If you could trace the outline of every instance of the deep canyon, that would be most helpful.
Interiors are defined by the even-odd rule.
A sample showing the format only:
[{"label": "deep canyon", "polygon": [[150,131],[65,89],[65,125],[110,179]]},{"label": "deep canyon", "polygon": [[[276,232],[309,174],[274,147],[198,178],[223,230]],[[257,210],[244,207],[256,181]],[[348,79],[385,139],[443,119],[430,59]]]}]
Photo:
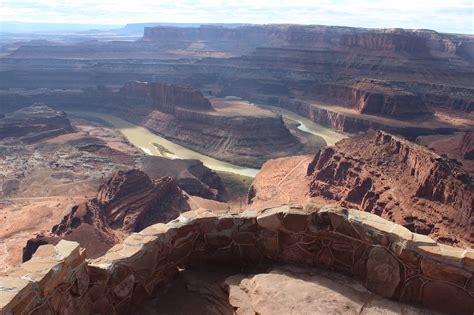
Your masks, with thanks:
[{"label": "deep canyon", "polygon": [[113,41],[82,33],[84,40],[49,39],[1,43],[0,70],[0,303],[2,314],[131,314],[193,313],[220,314],[335,313],[470,314],[474,313],[474,36],[439,33],[431,30],[371,29],[333,26],[275,25],[218,25],[140,26],[144,33],[131,40],[119,32]]}]

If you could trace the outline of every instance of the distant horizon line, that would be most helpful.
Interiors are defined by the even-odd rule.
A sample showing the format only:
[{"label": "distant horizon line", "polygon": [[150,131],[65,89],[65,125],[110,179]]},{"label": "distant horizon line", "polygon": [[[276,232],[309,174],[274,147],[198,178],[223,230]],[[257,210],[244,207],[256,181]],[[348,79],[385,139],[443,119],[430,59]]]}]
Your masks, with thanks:
[{"label": "distant horizon line", "polygon": [[[0,25],[9,23],[14,24],[27,24],[34,25],[57,26],[72,26],[95,27],[124,27],[128,25],[153,24],[160,24],[205,25],[281,25],[288,25],[311,26],[325,26],[332,27],[353,28],[377,30],[397,29],[406,30],[428,31],[445,34],[474,35],[474,31],[470,33],[448,32],[425,28],[414,28],[392,27],[377,27],[355,26],[328,24],[318,24],[296,23],[259,23],[237,22],[131,22],[115,24],[101,23],[102,24],[88,23],[84,23],[80,22],[76,23],[64,22],[28,22],[12,20],[0,21]],[[0,33],[2,33],[1,26],[0,28]]]}]

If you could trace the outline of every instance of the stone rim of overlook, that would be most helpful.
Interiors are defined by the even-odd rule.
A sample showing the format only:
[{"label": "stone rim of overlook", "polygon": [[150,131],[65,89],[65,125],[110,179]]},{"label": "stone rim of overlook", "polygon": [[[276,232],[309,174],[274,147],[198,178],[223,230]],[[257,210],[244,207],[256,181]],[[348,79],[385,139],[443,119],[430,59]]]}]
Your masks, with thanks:
[{"label": "stone rim of overlook", "polygon": [[[45,299],[74,292],[74,304],[63,306],[80,313],[86,313],[89,307],[105,307],[109,310],[126,311],[134,303],[143,303],[144,298],[150,295],[154,288],[169,284],[178,271],[178,267],[191,267],[195,264],[215,262],[228,263],[238,260],[241,264],[254,263],[264,257],[277,262],[290,264],[297,263],[310,264],[311,259],[321,262],[317,266],[345,272],[344,262],[353,261],[339,252],[351,244],[364,244],[366,254],[359,257],[363,262],[360,267],[358,259],[353,266],[354,277],[376,294],[397,300],[422,303],[427,307],[463,314],[474,308],[474,300],[466,299],[461,303],[471,289],[467,283],[473,279],[474,263],[474,250],[439,245],[427,237],[412,233],[406,229],[372,214],[345,208],[335,208],[330,206],[319,208],[312,204],[299,205],[287,205],[244,212],[239,215],[217,215],[203,208],[184,213],[177,219],[166,224],[152,225],[138,233],[134,233],[127,237],[122,244],[115,246],[104,256],[86,263],[78,243],[63,241],[58,246],[67,245],[64,250],[48,245],[37,252],[32,259],[11,273],[9,277],[23,277],[38,286],[29,286],[24,282],[2,301],[1,310],[6,312],[10,310],[27,307],[61,309],[61,305],[42,304]],[[414,277],[427,283],[420,295],[408,288]],[[251,250],[242,250],[242,246],[248,246],[255,242],[261,244],[262,256]],[[241,247],[240,252],[226,254],[229,243]],[[39,294],[44,297],[34,301],[34,305],[26,305],[24,300]],[[77,253],[64,259],[53,253],[70,251]],[[403,269],[416,271],[414,275],[408,276],[403,273],[392,272]],[[318,237],[323,237],[322,248],[310,244],[318,243]],[[66,271],[67,276],[63,273],[49,272],[49,268]],[[441,301],[438,294],[449,296],[447,300]],[[63,288],[62,283],[69,289],[58,291],[54,288]],[[29,270],[35,273],[30,276],[24,276]],[[151,269],[156,278],[149,278]],[[89,271],[83,275],[84,268]],[[8,291],[12,288],[0,288]],[[403,284],[403,291],[398,289]],[[329,249],[330,257],[326,256]]]}]

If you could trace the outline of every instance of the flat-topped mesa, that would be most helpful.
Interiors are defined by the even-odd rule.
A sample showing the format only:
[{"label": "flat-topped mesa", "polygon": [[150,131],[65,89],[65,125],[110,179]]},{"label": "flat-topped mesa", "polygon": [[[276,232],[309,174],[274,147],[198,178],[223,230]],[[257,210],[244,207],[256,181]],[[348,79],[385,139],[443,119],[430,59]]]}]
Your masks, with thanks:
[{"label": "flat-topped mesa", "polygon": [[159,26],[155,27],[145,27],[143,40],[156,43],[162,46],[175,46],[179,48],[192,42],[200,42],[204,52],[209,51],[218,51],[239,54],[244,54],[252,51],[258,47],[290,47],[312,49],[328,49],[340,51],[369,52],[376,54],[389,55],[397,54],[419,56],[447,56],[471,59],[474,55],[472,47],[473,39],[467,36],[443,34],[432,31],[393,29],[369,29],[333,26],[285,25],[245,25],[237,27],[209,26],[176,28]]},{"label": "flat-topped mesa", "polygon": [[67,133],[73,132],[73,128],[69,120],[64,112],[56,111],[42,103],[34,103],[33,105],[23,108],[12,113],[9,113],[0,118],[0,140],[7,138],[16,138],[26,143],[30,143]]},{"label": "flat-topped mesa", "polygon": [[[251,271],[274,264],[292,264],[324,269],[342,273],[353,278],[375,294],[394,301],[382,301],[392,310],[401,309],[400,303],[411,303],[435,310],[452,314],[471,314],[474,310],[473,286],[474,276],[474,251],[438,244],[428,237],[413,233],[403,227],[372,214],[351,209],[327,206],[319,208],[313,204],[305,204],[244,211],[239,215],[217,215],[204,209],[184,213],[177,219],[166,224],[156,224],[127,237],[122,244],[113,247],[104,256],[88,262],[78,243],[61,240],[57,246],[42,245],[30,261],[24,263],[5,277],[0,277],[0,313],[5,314],[17,314],[40,310],[46,313],[88,314],[92,313],[111,314],[130,314],[161,289],[171,284],[180,270],[212,265],[236,265]],[[414,314],[427,314],[428,310],[413,306],[409,312]],[[368,305],[375,301],[367,296]],[[154,311],[161,311],[159,302]]]},{"label": "flat-topped mesa", "polygon": [[461,139],[460,144],[461,153],[463,158],[463,159],[470,160],[474,160],[474,131],[467,131]]},{"label": "flat-topped mesa", "polygon": [[424,147],[384,132],[378,131],[356,136],[337,143],[335,147],[327,147],[318,152],[308,167],[307,174],[310,178],[310,194],[314,197],[318,197],[353,206],[369,212],[375,213],[401,224],[416,232],[437,237],[439,241],[455,244],[472,244],[474,240],[471,227],[472,213],[474,206],[474,187],[472,178],[457,163],[442,157]]},{"label": "flat-topped mesa", "polygon": [[387,116],[397,118],[411,118],[415,116],[430,114],[431,112],[427,107],[420,96],[384,81],[369,79],[363,79],[352,82],[346,84],[342,83],[332,83],[320,85],[311,90],[309,94],[314,97],[344,105],[348,107],[353,108],[362,114],[377,115]]},{"label": "flat-topped mesa", "polygon": [[427,39],[415,35],[417,34],[402,32],[404,33],[376,32],[362,32],[364,33],[343,34],[340,39],[341,46],[345,46],[354,49],[388,51],[422,55],[427,55],[429,51],[427,44]]},{"label": "flat-topped mesa", "polygon": [[174,113],[175,109],[179,107],[198,110],[212,110],[213,108],[209,100],[206,98],[198,91],[185,87],[158,82],[128,81],[121,90],[121,92],[125,97],[127,103],[137,103],[141,105],[145,104],[151,107],[152,110],[159,110],[170,113]]}]

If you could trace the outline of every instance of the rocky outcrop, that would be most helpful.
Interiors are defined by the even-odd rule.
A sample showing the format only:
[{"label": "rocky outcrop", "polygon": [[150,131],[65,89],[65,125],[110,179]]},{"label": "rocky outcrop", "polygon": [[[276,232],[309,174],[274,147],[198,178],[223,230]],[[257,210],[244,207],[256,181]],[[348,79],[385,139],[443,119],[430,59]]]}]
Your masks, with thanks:
[{"label": "rocky outcrop", "polygon": [[474,160],[474,131],[467,131],[461,139],[460,144],[461,153],[463,158],[463,159],[470,160]]},{"label": "rocky outcrop", "polygon": [[159,222],[166,222],[178,216],[181,211],[185,211],[190,209],[186,202],[186,198],[172,177],[164,177],[152,181],[146,174],[141,171],[133,169],[129,171],[120,171],[110,178],[107,183],[101,186],[96,197],[85,203],[74,206],[68,214],[57,225],[53,226],[51,235],[47,235],[31,240],[24,250],[24,259],[30,258],[37,242],[47,242],[55,245],[60,239],[76,241],[86,248],[88,257],[98,257],[115,244],[131,233],[138,231],[152,224]]},{"label": "rocky outcrop", "polygon": [[473,179],[455,162],[442,157],[423,147],[384,132],[373,132],[343,140],[334,147],[328,147],[318,152],[308,168],[307,175],[311,178],[309,195],[356,207],[365,211],[377,214],[401,224],[418,233],[428,234],[438,238],[438,240],[453,244],[474,243],[471,223],[474,206],[474,192]]},{"label": "rocky outcrop", "polygon": [[44,139],[72,132],[73,128],[69,120],[64,112],[56,111],[44,104],[40,103],[36,103],[28,107],[23,108],[12,113],[4,115],[4,117],[0,117],[0,140],[8,138],[14,138],[26,143],[31,143],[43,140]]},{"label": "rocky outcrop", "polygon": [[179,215],[179,202],[182,197],[180,189],[178,188],[174,179],[170,177],[164,177],[158,180],[153,181],[142,171],[134,170],[126,172],[120,172],[115,175],[105,184],[100,188],[97,196],[96,201],[107,224],[114,229],[120,229],[129,233],[138,231],[151,224],[158,222],[166,222]]},{"label": "rocky outcrop", "polygon": [[195,196],[199,196],[207,199],[220,200],[224,199],[225,188],[218,174],[208,168],[199,160],[187,160],[175,159],[171,160],[167,158],[155,156],[145,156],[140,159],[140,167],[150,178],[157,179],[167,176],[171,176],[176,180],[176,184],[183,190],[189,194]]},{"label": "rocky outcrop", "polygon": [[[34,309],[49,312],[81,314],[100,313],[131,313],[162,288],[170,284],[179,271],[201,266],[224,265],[235,265],[253,270],[274,264],[293,264],[329,270],[350,276],[373,293],[399,302],[390,304],[389,309],[406,309],[401,303],[412,303],[443,312],[459,314],[471,314],[474,309],[473,289],[474,253],[471,249],[461,249],[438,244],[426,236],[415,234],[400,226],[369,213],[343,208],[327,207],[319,208],[312,204],[307,204],[247,211],[239,215],[216,215],[203,209],[182,214],[179,218],[166,224],[156,224],[127,237],[122,244],[116,245],[100,258],[86,262],[84,253],[77,243],[61,240],[56,247],[49,245],[42,245],[32,258],[2,279],[0,309],[5,314],[27,312]],[[353,308],[359,311],[370,311],[373,305],[361,302],[357,307],[357,296],[353,295],[336,311],[343,312]],[[230,302],[236,307],[256,307],[264,314],[268,314],[264,304],[242,303],[234,299]],[[294,297],[303,298],[305,305],[310,307],[337,306],[333,303],[328,305],[324,301],[312,305],[306,296],[296,293]],[[326,283],[340,292],[347,290],[340,281]],[[256,286],[251,286],[247,292],[251,299]],[[283,293],[273,287],[271,296]],[[308,285],[299,280],[299,285],[304,291]],[[341,296],[332,292],[331,302]],[[386,308],[388,304],[382,303],[377,310]],[[282,305],[278,310],[285,310],[290,305]],[[415,313],[424,310],[408,308]],[[238,292],[233,291],[230,295],[233,299]],[[356,292],[364,292],[365,288],[358,288]],[[366,302],[380,300],[368,298]],[[238,298],[247,299],[243,293]],[[325,294],[327,287],[321,289]]]}]

